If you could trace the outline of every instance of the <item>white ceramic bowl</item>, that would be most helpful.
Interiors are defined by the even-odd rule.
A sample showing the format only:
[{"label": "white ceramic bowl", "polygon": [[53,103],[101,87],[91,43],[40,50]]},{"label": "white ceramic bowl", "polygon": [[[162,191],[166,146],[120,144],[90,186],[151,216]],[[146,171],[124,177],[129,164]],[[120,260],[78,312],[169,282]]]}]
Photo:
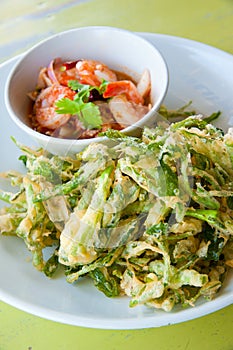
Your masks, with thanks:
[{"label": "white ceramic bowl", "polygon": [[99,137],[91,139],[74,140],[62,139],[49,136],[39,133],[31,128],[28,117],[30,101],[27,94],[35,89],[39,70],[42,67],[47,66],[52,59],[59,57],[65,60],[73,60],[81,58],[90,59],[101,61],[116,71],[121,71],[127,73],[137,81],[138,78],[146,67],[150,72],[151,78],[151,96],[152,107],[150,111],[135,124],[124,129],[123,131],[132,134],[145,125],[151,125],[155,118],[156,112],[160,106],[165,96],[168,86],[168,72],[166,64],[160,53],[154,46],[144,39],[137,35],[129,31],[117,28],[109,27],[82,27],[59,33],[39,43],[33,47],[22,56],[11,71],[7,80],[5,88],[5,103],[10,116],[17,125],[38,142],[40,146],[55,154],[65,155],[78,152],[92,142],[106,142],[106,137]]}]

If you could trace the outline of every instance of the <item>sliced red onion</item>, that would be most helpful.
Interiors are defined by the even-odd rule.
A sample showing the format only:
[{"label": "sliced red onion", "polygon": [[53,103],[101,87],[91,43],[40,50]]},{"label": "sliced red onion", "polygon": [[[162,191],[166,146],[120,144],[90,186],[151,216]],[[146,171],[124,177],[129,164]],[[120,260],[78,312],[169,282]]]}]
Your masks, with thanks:
[{"label": "sliced red onion", "polygon": [[49,64],[47,68],[48,75],[50,79],[53,82],[51,83],[55,83],[59,84],[59,80],[58,82],[54,69],[54,66],[55,62],[57,59],[53,60],[52,60]]},{"label": "sliced red onion", "polygon": [[63,62],[62,66],[65,67],[66,70],[68,70],[76,67],[76,64],[80,61],[82,60],[77,60],[75,61],[71,61]]}]

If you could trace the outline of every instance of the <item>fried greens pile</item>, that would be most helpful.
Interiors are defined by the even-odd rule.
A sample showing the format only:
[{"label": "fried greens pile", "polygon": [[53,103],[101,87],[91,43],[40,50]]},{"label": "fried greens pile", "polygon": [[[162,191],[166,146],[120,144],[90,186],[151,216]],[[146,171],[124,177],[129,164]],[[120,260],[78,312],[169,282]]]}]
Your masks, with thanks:
[{"label": "fried greens pile", "polygon": [[[104,144],[93,143],[74,157],[62,157],[50,154],[43,149],[35,150],[18,144],[23,154],[20,158],[25,163],[26,173],[10,171],[2,175],[8,178],[18,192],[0,191],[0,199],[8,203],[0,212],[0,230],[2,234],[16,235],[22,239],[32,254],[33,265],[50,277],[54,274],[58,266],[62,266],[68,282],[73,283],[82,277],[87,276],[93,280],[95,286],[109,297],[124,295],[130,296],[130,307],[140,304],[169,311],[177,304],[193,306],[200,296],[209,300],[213,298],[222,286],[228,268],[233,267],[233,129],[225,133],[210,123],[218,114],[206,118],[201,115],[187,115],[185,119],[170,123],[163,117],[154,128],[145,128],[141,137],[132,137],[114,130],[107,131],[105,135],[115,143],[111,148]],[[47,247],[51,247],[51,256],[47,258],[44,252]],[[164,115],[169,113],[164,109]]]}]

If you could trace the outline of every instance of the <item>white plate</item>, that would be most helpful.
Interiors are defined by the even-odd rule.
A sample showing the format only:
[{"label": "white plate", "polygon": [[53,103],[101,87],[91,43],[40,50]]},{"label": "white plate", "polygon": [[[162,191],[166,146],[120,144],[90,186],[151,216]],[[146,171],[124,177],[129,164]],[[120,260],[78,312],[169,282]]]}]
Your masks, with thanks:
[{"label": "white plate", "polygon": [[[182,309],[178,307],[170,313],[150,309],[144,306],[129,308],[129,299],[125,297],[110,299],[106,297],[93,286],[90,280],[84,279],[73,285],[67,283],[64,276],[60,276],[54,279],[47,279],[43,274],[36,271],[28,260],[30,256],[20,239],[2,236],[0,243],[0,296],[2,300],[18,308],[41,317],[64,323],[87,327],[111,329],[127,329],[156,327],[181,322],[199,317],[215,311],[233,303],[233,273],[229,274],[221,291],[214,300],[208,302],[200,300],[194,308]],[[232,97],[233,85],[233,56],[209,46],[185,39],[163,35],[142,33],[140,34],[157,46],[167,61],[170,74],[170,84],[165,103],[170,108],[176,108],[192,100],[193,106],[204,113],[211,113],[220,109],[223,114],[218,123],[225,129],[233,124],[233,101]],[[20,153],[10,139],[11,135],[21,142],[29,145],[33,144],[25,134],[17,129],[8,116],[4,105],[3,94],[5,80],[10,69],[17,59],[17,57],[0,66],[0,100],[1,122],[0,155],[0,171],[11,169],[20,169],[21,164],[17,160]]]}]

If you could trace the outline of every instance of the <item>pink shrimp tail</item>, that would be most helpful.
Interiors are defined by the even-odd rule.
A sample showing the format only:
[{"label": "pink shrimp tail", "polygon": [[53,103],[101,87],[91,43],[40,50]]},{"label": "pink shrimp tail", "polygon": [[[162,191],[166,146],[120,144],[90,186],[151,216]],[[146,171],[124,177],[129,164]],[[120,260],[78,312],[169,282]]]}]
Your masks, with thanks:
[{"label": "pink shrimp tail", "polygon": [[126,80],[121,80],[123,81],[118,81],[112,82],[108,84],[105,91],[103,95],[104,98],[108,98],[119,95],[124,94],[127,98],[129,100],[136,103],[137,104],[143,104],[144,102],[143,98],[138,91],[135,85],[130,81]]}]

